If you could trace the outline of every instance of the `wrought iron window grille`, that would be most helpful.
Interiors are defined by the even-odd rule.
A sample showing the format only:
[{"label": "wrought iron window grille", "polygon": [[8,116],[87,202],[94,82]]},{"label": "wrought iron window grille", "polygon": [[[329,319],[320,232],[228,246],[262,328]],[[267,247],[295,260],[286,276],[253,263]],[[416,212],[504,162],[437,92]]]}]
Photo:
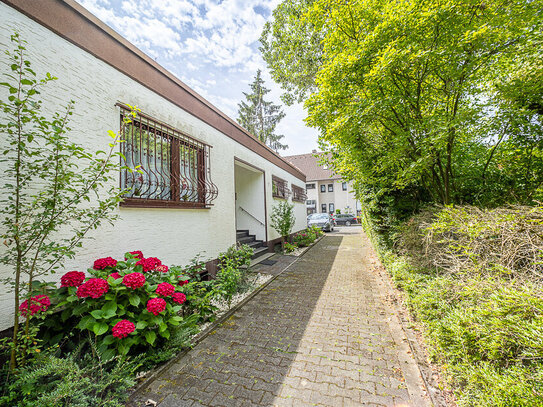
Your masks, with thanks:
[{"label": "wrought iron window grille", "polygon": [[[122,135],[121,152],[124,157],[122,164],[130,169],[122,169],[120,180],[121,188],[126,191],[122,205],[136,207],[209,208],[218,194],[218,189],[211,179],[210,145],[193,138],[145,114],[139,112],[133,118],[130,108],[122,104],[117,104],[121,109],[121,126]],[[131,119],[131,124],[122,124],[125,116]]]},{"label": "wrought iron window grille", "polygon": [[272,176],[272,195],[274,198],[287,199],[291,195],[291,191],[288,188],[288,182],[282,179],[275,176]]},{"label": "wrought iron window grille", "polygon": [[292,184],[292,200],[295,201],[300,202],[304,202],[307,198],[307,196],[304,188],[296,186]]}]

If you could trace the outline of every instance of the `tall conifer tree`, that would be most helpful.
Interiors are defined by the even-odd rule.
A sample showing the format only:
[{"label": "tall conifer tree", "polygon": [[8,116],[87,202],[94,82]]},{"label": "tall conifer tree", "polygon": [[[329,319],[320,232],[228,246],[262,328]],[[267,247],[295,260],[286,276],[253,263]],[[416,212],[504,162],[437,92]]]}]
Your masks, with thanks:
[{"label": "tall conifer tree", "polygon": [[238,104],[238,122],[252,134],[275,151],[284,150],[289,146],[281,142],[284,136],[275,133],[275,129],[279,122],[284,118],[285,114],[282,110],[280,105],[273,104],[273,102],[264,100],[265,95],[271,91],[264,86],[264,82],[261,76],[261,70],[258,70],[254,80],[250,86],[251,93],[242,92],[247,100]]}]

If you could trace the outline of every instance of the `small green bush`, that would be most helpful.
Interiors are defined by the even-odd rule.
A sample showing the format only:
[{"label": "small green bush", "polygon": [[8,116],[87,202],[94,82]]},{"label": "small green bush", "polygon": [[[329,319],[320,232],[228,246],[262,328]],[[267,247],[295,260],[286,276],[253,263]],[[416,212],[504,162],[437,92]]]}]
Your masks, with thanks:
[{"label": "small green bush", "polygon": [[291,253],[295,251],[297,247],[297,245],[295,244],[291,244],[287,242],[286,242],[284,246],[284,251],[287,253]]},{"label": "small green bush", "polygon": [[239,290],[240,285],[242,285],[246,279],[246,272],[241,268],[250,264],[251,258],[254,252],[248,245],[241,245],[239,246],[233,246],[223,253],[219,254],[219,271],[218,271],[214,286],[216,293],[230,304],[233,297]]},{"label": "small green bush", "polygon": [[312,231],[314,230],[306,229],[295,234],[292,239],[293,243],[299,247],[306,247],[313,243],[316,239],[316,234]]}]

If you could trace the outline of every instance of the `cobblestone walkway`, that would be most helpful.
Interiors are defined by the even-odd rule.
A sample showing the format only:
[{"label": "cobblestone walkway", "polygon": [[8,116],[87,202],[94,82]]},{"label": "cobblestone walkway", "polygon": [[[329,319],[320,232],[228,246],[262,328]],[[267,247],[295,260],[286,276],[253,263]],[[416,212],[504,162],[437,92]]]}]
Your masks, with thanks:
[{"label": "cobblestone walkway", "polygon": [[329,234],[274,280],[261,292],[187,354],[172,365],[136,397],[136,406],[143,406],[147,399],[158,401],[160,407],[181,406],[396,406],[428,406],[417,367],[403,338],[403,332],[385,298],[389,289],[379,278],[374,265],[375,256],[366,238],[358,228],[349,230],[349,234]]}]

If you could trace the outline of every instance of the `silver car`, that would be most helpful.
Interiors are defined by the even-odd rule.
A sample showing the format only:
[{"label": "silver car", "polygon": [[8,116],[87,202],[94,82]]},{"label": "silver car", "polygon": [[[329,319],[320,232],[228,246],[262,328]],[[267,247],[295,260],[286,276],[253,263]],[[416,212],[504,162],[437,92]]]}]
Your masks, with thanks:
[{"label": "silver car", "polygon": [[320,227],[324,231],[330,232],[334,230],[334,225],[332,217],[326,213],[315,213],[307,216],[307,226],[309,227],[316,226]]}]

